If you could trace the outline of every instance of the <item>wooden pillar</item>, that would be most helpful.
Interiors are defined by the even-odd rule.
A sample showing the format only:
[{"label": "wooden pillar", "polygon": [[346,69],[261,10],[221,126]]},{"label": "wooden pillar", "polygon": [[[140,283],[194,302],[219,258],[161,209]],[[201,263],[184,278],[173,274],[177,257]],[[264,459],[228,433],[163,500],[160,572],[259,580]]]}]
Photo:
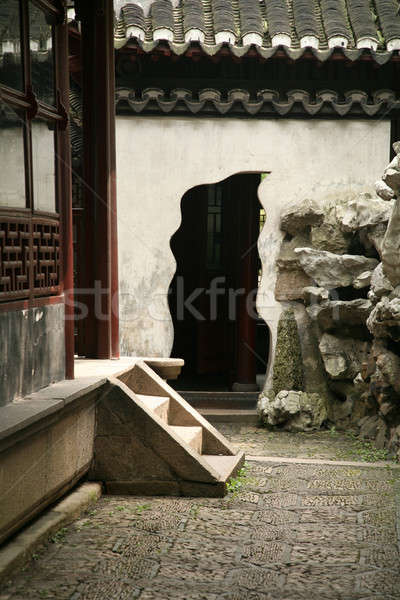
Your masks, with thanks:
[{"label": "wooden pillar", "polygon": [[[72,209],[71,157],[69,128],[67,123],[58,126],[57,143],[57,193],[59,200],[60,223],[61,227],[62,250],[63,290],[65,297],[65,375],[67,379],[74,379],[74,292],[73,269],[73,242]],[[68,112],[69,102],[68,42],[68,26],[65,18],[65,22],[57,27],[55,39],[58,59],[56,77],[56,83],[59,94],[59,101],[64,109]]]},{"label": "wooden pillar", "polygon": [[117,223],[116,174],[115,115],[115,62],[113,53],[113,73],[110,82],[110,97],[112,100],[112,118],[109,123],[110,127],[110,146],[113,150],[110,154],[111,219],[111,299],[112,303],[111,310],[111,350],[112,358],[116,359],[120,357],[119,342],[119,292],[118,269],[118,246]]},{"label": "wooden pillar", "polygon": [[249,300],[256,289],[258,284],[257,261],[257,242],[259,231],[259,220],[257,194],[259,178],[253,175],[242,175],[236,177],[233,192],[237,197],[239,213],[239,244],[240,254],[239,258],[238,289],[244,289],[244,293],[240,296],[238,309],[237,324],[237,364],[235,382],[233,386],[233,391],[256,391],[258,388],[256,384],[256,320],[253,313],[254,309]]},{"label": "wooden pillar", "polygon": [[390,161],[391,159],[392,161],[396,154],[395,153],[393,147],[394,142],[396,142],[400,141],[400,119],[398,118],[393,118],[391,121],[391,130],[390,151]]},{"label": "wooden pillar", "polygon": [[87,297],[88,314],[85,325],[85,353],[87,357],[106,359],[119,356],[118,319],[118,294],[115,164],[115,118],[114,81],[115,74],[114,61],[114,13],[112,0],[76,0],[75,6],[78,18],[81,22],[82,44],[83,127],[84,137],[84,171],[85,203],[88,223],[86,269],[87,276],[86,287],[91,290]]}]

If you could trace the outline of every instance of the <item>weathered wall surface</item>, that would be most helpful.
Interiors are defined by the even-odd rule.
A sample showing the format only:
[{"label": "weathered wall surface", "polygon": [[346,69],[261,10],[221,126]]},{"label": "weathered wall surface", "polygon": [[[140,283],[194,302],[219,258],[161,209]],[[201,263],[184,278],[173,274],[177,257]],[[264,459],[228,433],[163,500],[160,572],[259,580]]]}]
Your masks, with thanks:
[{"label": "weathered wall surface", "polygon": [[[68,403],[64,408],[53,412],[51,406],[55,401],[48,392],[41,396],[42,392],[33,395],[26,401],[17,404],[24,406],[25,418],[29,413],[29,405],[33,403],[36,409],[40,402],[43,406],[43,417],[35,423],[26,426],[12,435],[6,435],[3,440],[0,431],[0,458],[2,467],[0,475],[0,481],[2,493],[0,499],[0,543],[69,489],[88,471],[93,455],[93,446],[95,423],[95,409],[97,397],[96,390]],[[7,417],[12,421],[8,408],[2,408],[5,413],[5,426],[7,426]],[[62,404],[60,397],[57,401]]]},{"label": "weathered wall surface", "polygon": [[119,116],[117,122],[118,216],[121,324],[121,353],[130,355],[169,356],[173,341],[173,329],[168,308],[167,291],[175,269],[175,262],[169,243],[181,220],[180,201],[186,190],[201,184],[216,183],[238,172],[270,172],[259,188],[259,198],[267,214],[266,224],[260,236],[258,247],[263,266],[263,277],[257,300],[259,312],[271,329],[273,346],[282,303],[275,301],[276,261],[283,235],[279,227],[281,211],[286,207],[308,198],[322,204],[338,199],[351,198],[361,191],[369,191],[388,161],[390,144],[390,123],[385,121],[241,120],[237,119],[135,118]]},{"label": "weathered wall surface", "polygon": [[1,342],[0,365],[0,407],[16,399],[46,386],[54,382],[64,379],[64,304],[59,304],[38,308],[0,313],[0,338]]}]

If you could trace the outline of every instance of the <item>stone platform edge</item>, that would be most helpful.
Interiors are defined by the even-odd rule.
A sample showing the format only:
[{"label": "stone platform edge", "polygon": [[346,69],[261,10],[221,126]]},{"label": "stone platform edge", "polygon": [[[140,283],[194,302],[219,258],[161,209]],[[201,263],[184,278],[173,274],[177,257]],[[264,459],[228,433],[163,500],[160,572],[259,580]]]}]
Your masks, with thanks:
[{"label": "stone platform edge", "polygon": [[102,496],[102,484],[95,482],[85,482],[46,512],[5,543],[0,548],[0,583],[4,583],[11,574],[17,569],[25,564],[39,547],[48,541],[58,531],[75,520],[90,506],[96,502]]},{"label": "stone platform edge", "polygon": [[177,377],[184,363],[182,359],[143,357],[122,357],[116,360],[100,360],[76,359],[75,364],[76,379],[59,381],[29,394],[18,400],[0,407],[0,451],[4,450],[9,444],[13,444],[15,440],[12,436],[25,431],[31,426],[45,418],[54,415],[83,398],[101,389],[107,382],[110,377],[117,378],[134,367],[136,363],[143,361],[159,374],[164,377],[173,379]]}]

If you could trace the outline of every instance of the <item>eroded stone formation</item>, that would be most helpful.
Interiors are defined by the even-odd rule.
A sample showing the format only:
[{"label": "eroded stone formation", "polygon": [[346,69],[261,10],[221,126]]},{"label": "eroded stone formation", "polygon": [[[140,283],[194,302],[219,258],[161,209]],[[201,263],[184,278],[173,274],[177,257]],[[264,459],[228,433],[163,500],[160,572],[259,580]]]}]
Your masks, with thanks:
[{"label": "eroded stone formation", "polygon": [[385,171],[382,179],[376,185],[377,197],[366,194],[346,201],[334,202],[322,208],[308,201],[288,210],[281,218],[281,228],[285,233],[277,263],[278,275],[275,293],[286,309],[282,314],[283,321],[294,314],[298,332],[289,334],[290,328],[282,326],[278,332],[277,355],[289,355],[298,335],[301,345],[303,376],[295,378],[302,383],[292,390],[289,377],[287,387],[281,376],[274,373],[274,387],[260,395],[259,413],[267,425],[293,430],[319,428],[323,422],[342,428],[359,428],[361,436],[373,439],[378,447],[385,447],[400,458],[400,142],[394,146],[397,155]]}]

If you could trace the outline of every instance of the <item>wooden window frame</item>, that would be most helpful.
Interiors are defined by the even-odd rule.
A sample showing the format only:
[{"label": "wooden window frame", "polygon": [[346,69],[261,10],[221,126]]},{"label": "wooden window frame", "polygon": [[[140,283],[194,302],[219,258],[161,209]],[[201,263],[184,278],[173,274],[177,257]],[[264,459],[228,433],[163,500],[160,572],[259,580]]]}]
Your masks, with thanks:
[{"label": "wooden window frame", "polygon": [[[18,113],[24,121],[24,149],[25,195],[26,199],[25,208],[0,207],[0,297],[1,311],[16,309],[22,304],[32,306],[50,304],[61,301],[63,264],[60,221],[62,210],[61,180],[65,166],[62,158],[63,138],[68,122],[68,115],[61,101],[65,97],[63,69],[68,68],[59,57],[59,26],[65,24],[66,12],[64,3],[60,0],[18,0],[20,16],[21,61],[23,72],[23,92],[0,83],[0,100]],[[55,106],[48,105],[37,97],[32,87],[29,21],[29,7],[31,3],[44,12],[47,21],[52,27],[54,66],[54,88]],[[33,167],[31,126],[33,121],[39,119],[46,122],[54,129],[55,193],[55,212],[36,210],[33,192]],[[12,229],[10,238],[10,222],[17,228],[22,224],[26,225],[21,235],[25,237],[25,229],[29,230],[29,248],[25,250],[25,257],[12,252],[12,244],[19,246]],[[1,263],[11,264],[14,257],[21,266],[21,270],[2,272]],[[29,277],[29,289],[17,289],[16,279],[22,280]],[[47,266],[52,262],[53,266]]]}]

